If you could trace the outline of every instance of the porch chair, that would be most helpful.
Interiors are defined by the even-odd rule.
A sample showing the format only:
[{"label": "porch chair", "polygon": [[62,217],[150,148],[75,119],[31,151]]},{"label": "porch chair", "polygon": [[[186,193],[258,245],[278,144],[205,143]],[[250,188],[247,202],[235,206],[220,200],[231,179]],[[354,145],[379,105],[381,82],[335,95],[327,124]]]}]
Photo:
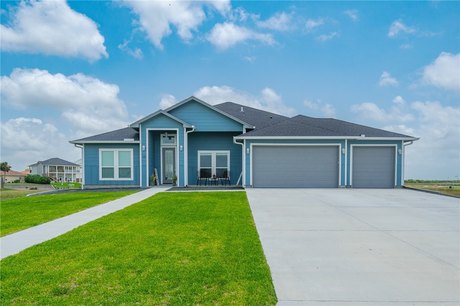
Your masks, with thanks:
[{"label": "porch chair", "polygon": [[230,176],[230,172],[229,170],[225,170],[222,177],[219,178],[221,184],[224,185],[229,185],[229,186],[231,185]]},{"label": "porch chair", "polygon": [[201,175],[200,171],[197,171],[197,180],[196,185],[201,186],[203,182],[205,186],[208,184],[208,178]]}]

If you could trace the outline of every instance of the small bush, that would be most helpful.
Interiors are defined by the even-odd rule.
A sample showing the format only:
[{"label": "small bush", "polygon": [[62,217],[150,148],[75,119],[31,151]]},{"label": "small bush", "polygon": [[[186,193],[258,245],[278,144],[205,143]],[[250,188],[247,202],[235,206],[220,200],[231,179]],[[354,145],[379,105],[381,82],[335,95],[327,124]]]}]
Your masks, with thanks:
[{"label": "small bush", "polygon": [[30,174],[25,177],[25,182],[27,183],[44,184],[50,184],[51,180],[49,177],[39,176],[41,175],[34,175]]},{"label": "small bush", "polygon": [[18,179],[13,181],[11,182],[13,183],[20,183],[20,180]]}]

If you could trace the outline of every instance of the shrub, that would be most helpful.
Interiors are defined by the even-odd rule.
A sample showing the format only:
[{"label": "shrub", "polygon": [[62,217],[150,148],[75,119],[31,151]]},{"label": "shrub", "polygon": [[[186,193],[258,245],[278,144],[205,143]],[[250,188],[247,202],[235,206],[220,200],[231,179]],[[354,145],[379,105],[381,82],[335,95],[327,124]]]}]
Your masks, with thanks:
[{"label": "shrub", "polygon": [[38,175],[34,175],[30,174],[25,177],[25,182],[27,183],[44,184],[50,184],[51,180],[49,177],[42,176]]}]

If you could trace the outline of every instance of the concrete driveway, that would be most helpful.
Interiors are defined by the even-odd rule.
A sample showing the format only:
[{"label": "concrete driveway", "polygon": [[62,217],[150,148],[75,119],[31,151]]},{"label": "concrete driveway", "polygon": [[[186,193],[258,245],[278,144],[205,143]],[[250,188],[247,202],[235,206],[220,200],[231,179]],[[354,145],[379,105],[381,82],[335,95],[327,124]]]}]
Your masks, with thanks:
[{"label": "concrete driveway", "polygon": [[411,190],[337,189],[247,189],[248,198],[266,257],[271,270],[279,305],[460,305],[460,200]]}]

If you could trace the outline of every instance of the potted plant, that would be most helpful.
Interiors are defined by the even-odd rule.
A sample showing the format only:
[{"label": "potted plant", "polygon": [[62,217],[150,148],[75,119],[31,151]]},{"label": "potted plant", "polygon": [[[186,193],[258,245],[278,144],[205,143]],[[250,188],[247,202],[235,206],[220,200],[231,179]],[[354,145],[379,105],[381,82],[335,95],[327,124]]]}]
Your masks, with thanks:
[{"label": "potted plant", "polygon": [[174,174],[172,178],[172,182],[173,186],[176,186],[177,184],[177,176]]},{"label": "potted plant", "polygon": [[155,175],[151,175],[150,177],[150,181],[151,185],[156,186],[157,184],[157,177]]}]

